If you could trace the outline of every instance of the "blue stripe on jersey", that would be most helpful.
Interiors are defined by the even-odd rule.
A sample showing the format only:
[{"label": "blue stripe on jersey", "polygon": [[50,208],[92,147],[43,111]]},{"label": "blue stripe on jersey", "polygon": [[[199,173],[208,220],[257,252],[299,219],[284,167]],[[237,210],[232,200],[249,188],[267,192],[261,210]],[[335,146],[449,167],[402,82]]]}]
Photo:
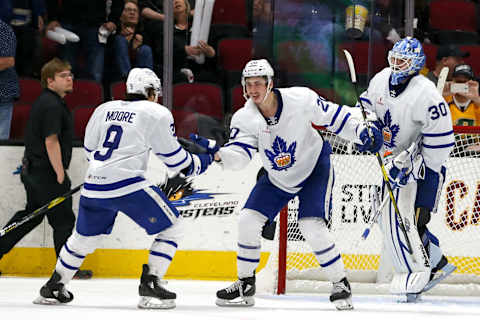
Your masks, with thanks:
[{"label": "blue stripe on jersey", "polygon": [[173,258],[168,255],[160,252],[152,251],[150,251],[150,254],[156,256],[165,258],[171,261],[172,259]]},{"label": "blue stripe on jersey", "polygon": [[341,255],[340,254],[338,255],[329,261],[323,264],[320,264],[320,266],[324,268],[324,267],[328,267],[330,265],[334,263],[341,258]]},{"label": "blue stripe on jersey", "polygon": [[84,148],[88,153],[89,151],[89,153],[93,151],[94,150],[91,150],[84,146]]},{"label": "blue stripe on jersey", "polygon": [[425,137],[438,137],[447,136],[453,134],[454,131],[452,129],[451,131],[440,133],[423,133],[421,134]]},{"label": "blue stripe on jersey", "polygon": [[185,162],[188,158],[188,153],[186,153],[185,156],[185,158],[179,162],[174,164],[170,164],[172,165],[165,163],[165,165],[170,168],[171,168],[179,166]]},{"label": "blue stripe on jersey", "polygon": [[64,262],[62,258],[60,257],[59,259],[62,265],[66,268],[72,270],[77,270],[80,268],[72,266]]},{"label": "blue stripe on jersey", "polygon": [[335,244],[332,244],[331,246],[323,250],[318,251],[314,251],[314,254],[317,255],[321,255],[326,253],[331,250],[335,247]]},{"label": "blue stripe on jersey", "polygon": [[440,145],[428,145],[424,143],[422,145],[427,148],[437,149],[441,148],[445,148],[450,147],[455,145],[455,143],[446,144]]},{"label": "blue stripe on jersey", "polygon": [[77,258],[83,259],[86,257],[79,254],[75,253],[75,252],[68,248],[67,244],[66,242],[64,246],[66,250],[66,251],[73,256]]},{"label": "blue stripe on jersey", "polygon": [[261,260],[259,259],[252,259],[246,258],[239,256],[237,256],[237,259],[243,261],[255,263],[257,263]]},{"label": "blue stripe on jersey", "polygon": [[360,101],[366,102],[367,103],[371,105],[372,105],[371,101],[367,98],[363,97],[360,97]]},{"label": "blue stripe on jersey", "polygon": [[87,190],[98,191],[109,191],[118,189],[135,183],[140,182],[145,180],[145,178],[141,177],[132,177],[134,178],[130,178],[113,183],[109,184],[98,184],[84,183],[83,187]]},{"label": "blue stripe on jersey", "polygon": [[253,246],[245,245],[238,243],[238,245],[240,248],[247,249],[259,249],[262,247],[260,246]]},{"label": "blue stripe on jersey", "polygon": [[169,244],[174,247],[176,248],[178,247],[177,243],[174,242],[174,241],[159,239],[155,239],[155,242],[161,242]]},{"label": "blue stripe on jersey", "polygon": [[159,155],[165,157],[170,157],[176,154],[182,150],[182,148],[180,145],[179,148],[176,150],[172,152],[163,154],[164,153],[156,153],[156,155]]},{"label": "blue stripe on jersey", "polygon": [[333,133],[337,134],[342,131],[342,130],[344,126],[351,114],[349,112],[344,118],[339,129],[335,132]]},{"label": "blue stripe on jersey", "polygon": [[254,150],[257,151],[258,151],[258,149],[248,144],[239,142],[231,142],[233,143],[228,143],[224,146],[227,147],[231,145],[235,145],[241,147],[248,155],[250,159],[252,159],[252,155],[249,149],[249,148]]},{"label": "blue stripe on jersey", "polygon": [[335,123],[336,119],[340,112],[342,108],[342,106],[339,106],[339,108],[337,108],[337,110],[334,116],[333,117],[331,122],[329,126],[331,126]]}]

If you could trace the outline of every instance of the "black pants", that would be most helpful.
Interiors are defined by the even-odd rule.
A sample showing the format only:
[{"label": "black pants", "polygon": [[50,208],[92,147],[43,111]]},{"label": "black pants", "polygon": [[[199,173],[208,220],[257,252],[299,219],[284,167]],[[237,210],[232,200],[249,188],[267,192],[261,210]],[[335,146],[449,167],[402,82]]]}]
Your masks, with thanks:
[{"label": "black pants", "polygon": [[[75,223],[75,217],[72,208],[72,199],[71,197],[51,209],[11,231],[2,237],[0,237],[0,258],[7,253],[27,234],[42,222],[45,216],[53,229],[53,236],[55,251],[58,258],[61,249],[71,234]],[[27,201],[26,209],[18,212],[7,222],[7,225],[20,220],[25,216],[49,202],[57,197],[62,195],[71,189],[71,181],[66,174],[63,184],[58,184],[56,180],[56,176],[51,170],[45,169],[37,170],[30,170],[29,174],[21,173],[21,180],[24,185],[26,191]]]}]

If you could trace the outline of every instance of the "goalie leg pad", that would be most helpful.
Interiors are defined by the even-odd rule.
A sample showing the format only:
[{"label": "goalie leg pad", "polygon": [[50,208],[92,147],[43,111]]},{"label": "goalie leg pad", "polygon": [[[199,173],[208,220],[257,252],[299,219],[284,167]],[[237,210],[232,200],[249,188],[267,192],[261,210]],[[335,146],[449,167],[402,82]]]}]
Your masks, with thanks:
[{"label": "goalie leg pad", "polygon": [[301,218],[298,223],[301,231],[307,242],[311,247],[319,263],[329,280],[334,283],[338,282],[344,278],[345,278],[345,274],[344,265],[338,247],[336,247],[332,237],[327,227],[324,219],[320,218]]},{"label": "goalie leg pad", "polygon": [[237,262],[238,274],[239,278],[247,278],[253,276],[256,268],[260,260],[261,239],[262,229],[268,218],[259,212],[251,209],[243,208],[240,214],[238,226],[238,241]]}]

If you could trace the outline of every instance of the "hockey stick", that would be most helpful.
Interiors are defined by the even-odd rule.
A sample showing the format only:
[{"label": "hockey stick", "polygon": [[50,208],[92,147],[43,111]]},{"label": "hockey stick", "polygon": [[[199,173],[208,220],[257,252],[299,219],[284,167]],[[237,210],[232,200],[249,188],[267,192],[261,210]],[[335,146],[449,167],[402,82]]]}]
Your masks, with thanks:
[{"label": "hockey stick", "polygon": [[83,183],[73,189],[58,197],[52,200],[48,203],[29,214],[18,221],[14,222],[0,230],[0,237],[4,236],[7,233],[31,220],[36,217],[46,212],[52,208],[58,205],[67,199],[80,190],[83,185]]},{"label": "hockey stick", "polygon": [[[405,226],[392,190],[387,173],[380,154],[376,151],[375,155],[382,172],[384,182],[386,186],[393,206],[398,219],[399,226],[405,238],[406,243],[409,251],[411,255],[413,262],[417,262],[413,253],[413,249],[407,234]],[[372,141],[374,140],[372,131],[369,122],[367,121],[367,117],[366,112],[359,94],[354,63],[351,54],[347,50],[343,50],[346,57],[350,73],[352,83],[354,87],[356,96],[361,108],[362,117],[365,124],[367,128],[368,133]]]},{"label": "hockey stick", "polygon": [[446,81],[448,75],[449,69],[448,67],[443,67],[438,77],[437,85],[437,89],[441,96],[443,93],[443,92]]}]

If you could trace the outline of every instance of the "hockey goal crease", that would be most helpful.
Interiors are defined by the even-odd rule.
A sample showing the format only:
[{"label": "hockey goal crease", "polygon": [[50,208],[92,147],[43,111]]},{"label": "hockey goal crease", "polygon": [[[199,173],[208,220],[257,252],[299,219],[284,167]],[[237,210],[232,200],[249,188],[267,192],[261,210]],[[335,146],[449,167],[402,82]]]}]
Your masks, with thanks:
[{"label": "hockey goal crease", "polygon": [[[342,254],[348,278],[351,283],[353,292],[369,294],[389,294],[389,283],[392,275],[390,263],[382,258],[382,236],[377,225],[373,226],[369,236],[366,240],[361,240],[361,236],[367,225],[371,214],[370,201],[370,188],[379,188],[382,180],[380,170],[373,155],[360,154],[344,140],[324,131],[323,136],[331,143],[333,151],[332,160],[335,172],[335,183],[332,196],[332,211],[329,227]],[[447,173],[441,192],[437,209],[428,225],[430,230],[439,238],[441,247],[448,260],[458,268],[452,274],[425,294],[444,295],[480,295],[480,127],[468,127],[454,127],[456,144],[446,165]],[[295,198],[278,215],[277,228],[274,241],[263,240],[263,246],[270,254],[266,265],[259,273],[257,279],[257,291],[278,294],[293,292],[329,292],[332,286],[326,279],[311,249],[302,236],[297,224],[297,214],[298,202]]]}]

